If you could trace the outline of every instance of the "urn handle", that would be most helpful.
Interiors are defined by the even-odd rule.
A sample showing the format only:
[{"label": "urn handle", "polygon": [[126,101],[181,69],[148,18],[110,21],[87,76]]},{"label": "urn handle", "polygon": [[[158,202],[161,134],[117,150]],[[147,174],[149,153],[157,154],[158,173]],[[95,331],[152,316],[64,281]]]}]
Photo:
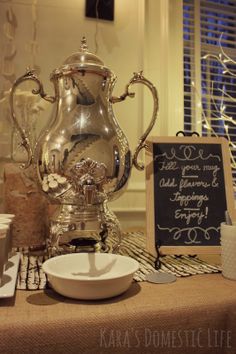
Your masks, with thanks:
[{"label": "urn handle", "polygon": [[32,94],[38,95],[38,94],[44,99],[49,102],[53,103],[56,101],[56,97],[51,96],[47,95],[44,91],[43,86],[40,80],[35,73],[35,71],[30,69],[27,69],[25,74],[18,78],[14,83],[11,89],[9,99],[11,114],[13,121],[13,122],[20,134],[22,140],[21,144],[26,150],[28,157],[27,162],[22,166],[25,168],[29,167],[31,164],[33,160],[33,153],[32,148],[30,144],[28,135],[24,128],[22,128],[17,118],[14,108],[14,95],[17,88],[22,82],[24,82],[28,80],[36,82],[37,86],[37,88],[32,90]]},{"label": "urn handle", "polygon": [[158,96],[156,88],[152,83],[143,76],[142,71],[138,73],[135,73],[127,85],[124,94],[118,97],[112,97],[110,102],[114,103],[122,101],[126,99],[126,97],[130,97],[132,98],[136,95],[132,92],[130,92],[130,87],[134,84],[140,83],[143,84],[148,87],[152,94],[153,100],[153,111],[151,120],[146,130],[139,139],[139,141],[134,153],[132,161],[133,165],[139,170],[143,170],[144,169],[144,165],[142,163],[138,162],[138,158],[139,152],[143,149],[147,147],[146,143],[145,142],[154,125],[156,121],[159,107],[158,100]]}]

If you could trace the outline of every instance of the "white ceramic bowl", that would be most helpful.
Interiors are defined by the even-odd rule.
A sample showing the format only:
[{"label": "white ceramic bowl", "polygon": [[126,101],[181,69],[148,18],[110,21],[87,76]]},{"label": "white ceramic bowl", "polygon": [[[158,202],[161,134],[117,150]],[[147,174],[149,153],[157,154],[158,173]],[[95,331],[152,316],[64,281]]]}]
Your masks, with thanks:
[{"label": "white ceramic bowl", "polygon": [[139,265],[137,261],[129,257],[106,253],[74,253],[72,254],[62,255],[49,259],[43,263],[43,269],[46,274],[51,285],[54,290],[64,296],[76,299],[84,299],[88,300],[103,299],[118,295],[126,291],[132,283],[133,275],[138,269]]}]

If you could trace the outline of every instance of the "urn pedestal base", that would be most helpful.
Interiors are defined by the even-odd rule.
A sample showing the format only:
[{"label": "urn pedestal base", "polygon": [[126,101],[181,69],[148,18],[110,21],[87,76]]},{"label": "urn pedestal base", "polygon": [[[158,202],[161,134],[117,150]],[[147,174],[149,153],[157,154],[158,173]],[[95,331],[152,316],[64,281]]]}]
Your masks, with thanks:
[{"label": "urn pedestal base", "polygon": [[[87,206],[86,208],[75,205],[60,205],[56,210],[50,221],[50,225],[49,236],[47,240],[47,246],[49,257],[67,253],[80,252],[118,252],[121,242],[121,230],[119,222],[115,215],[108,207],[106,202],[101,203],[103,204]],[[110,236],[114,237],[118,240],[112,248],[106,243]]]}]

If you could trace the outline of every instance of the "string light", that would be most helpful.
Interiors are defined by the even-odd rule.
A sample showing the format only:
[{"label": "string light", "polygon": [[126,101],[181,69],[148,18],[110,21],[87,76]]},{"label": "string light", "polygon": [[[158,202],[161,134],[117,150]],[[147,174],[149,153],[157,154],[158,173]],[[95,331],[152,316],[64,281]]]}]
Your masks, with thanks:
[{"label": "string light", "polygon": [[[197,91],[194,81],[192,81],[191,84],[196,94],[198,100],[197,105],[201,110],[202,119],[201,120],[203,128],[207,130],[212,136],[219,136],[212,124],[212,119],[215,122],[220,121],[225,133],[225,135],[228,140],[229,145],[230,149],[231,167],[236,170],[236,160],[232,153],[231,148],[235,149],[236,145],[231,139],[229,131],[230,125],[226,123],[236,126],[236,120],[232,116],[227,114],[226,111],[225,98],[231,102],[236,103],[236,98],[229,94],[226,90],[225,86],[222,88],[215,88],[215,83],[213,80],[210,87],[210,96],[209,94],[210,101],[213,106],[213,110],[211,107],[211,117],[207,117],[207,116],[203,107],[200,94]],[[222,39],[223,33],[222,33],[219,40],[220,53],[218,55],[212,54],[207,54],[202,57],[202,59],[207,60],[207,59],[216,60],[221,65],[223,69],[222,74],[231,76],[236,78],[236,74],[228,65],[236,65],[236,61],[229,56],[223,49],[221,41]],[[220,104],[217,104],[215,97],[217,97],[217,101],[219,101],[219,97],[213,94],[216,90],[221,93]]]}]

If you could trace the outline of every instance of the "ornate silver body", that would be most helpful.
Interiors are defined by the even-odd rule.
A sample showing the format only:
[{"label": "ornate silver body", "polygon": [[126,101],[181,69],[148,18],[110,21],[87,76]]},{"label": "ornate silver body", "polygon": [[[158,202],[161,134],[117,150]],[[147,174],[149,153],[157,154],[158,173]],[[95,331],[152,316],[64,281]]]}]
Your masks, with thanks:
[{"label": "ornate silver body", "polygon": [[[56,254],[65,252],[98,250],[109,251],[105,240],[110,233],[117,237],[117,245],[113,251],[118,250],[121,240],[121,235],[119,223],[115,216],[107,207],[107,202],[118,197],[126,188],[133,163],[139,170],[144,168],[137,161],[138,152],[145,146],[145,140],[156,120],[158,105],[157,93],[155,87],[139,73],[134,75],[127,86],[124,94],[118,98],[112,97],[112,91],[116,80],[116,76],[103,63],[98,57],[87,50],[86,40],[83,39],[80,51],[67,58],[61,67],[53,71],[51,77],[55,90],[55,97],[48,96],[44,92],[42,84],[33,71],[28,70],[26,74],[18,79],[13,86],[10,98],[13,120],[22,136],[22,143],[28,152],[29,159],[25,167],[33,162],[37,175],[37,179],[41,189],[53,203],[58,204],[58,208],[51,220],[50,231],[48,239],[48,247],[50,252]],[[141,137],[137,148],[132,158],[127,139],[117,123],[112,107],[113,103],[124,100],[128,96],[135,96],[128,91],[133,83],[143,83],[148,86],[152,93],[154,101],[154,108],[151,122],[145,134]],[[16,117],[13,106],[14,92],[17,86],[24,80],[31,80],[37,83],[37,89],[32,92],[55,104],[48,129],[41,135],[33,149],[30,145],[26,132],[22,129]]]}]

